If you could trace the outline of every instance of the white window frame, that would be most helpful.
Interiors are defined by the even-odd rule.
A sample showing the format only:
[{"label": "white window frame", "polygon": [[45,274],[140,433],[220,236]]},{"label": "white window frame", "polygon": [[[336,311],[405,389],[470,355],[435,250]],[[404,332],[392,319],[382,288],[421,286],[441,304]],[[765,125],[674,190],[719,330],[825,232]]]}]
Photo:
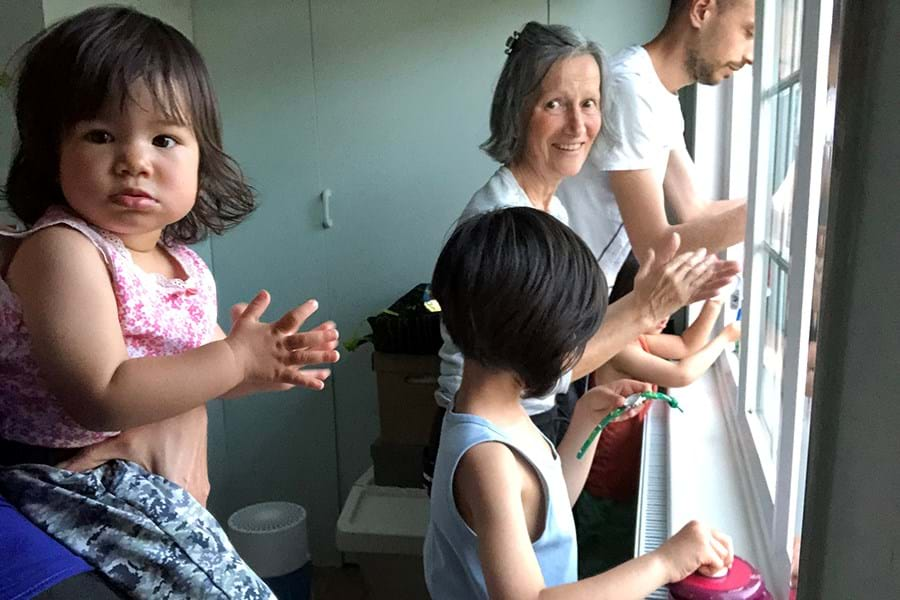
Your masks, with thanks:
[{"label": "white window frame", "polygon": [[[781,422],[774,460],[770,460],[769,439],[755,410],[757,403],[760,348],[765,330],[756,321],[763,315],[765,264],[761,242],[765,239],[768,168],[759,168],[761,155],[767,162],[770,149],[772,103],[761,100],[770,83],[765,77],[773,72],[774,48],[768,37],[781,34],[775,29],[777,8],[773,2],[756,2],[755,79],[754,77],[748,200],[748,221],[745,251],[742,350],[740,360],[740,382],[737,389],[726,390],[726,407],[750,493],[752,506],[775,582],[789,582],[798,495],[802,491],[800,477],[804,425],[805,384],[819,206],[826,133],[834,124],[827,122],[826,99],[833,5],[827,0],[803,0],[800,74],[801,94],[799,142],[795,166],[795,181],[790,236],[791,255],[787,281],[787,311],[781,386]],[[727,368],[727,361],[722,360],[719,368]]]}]

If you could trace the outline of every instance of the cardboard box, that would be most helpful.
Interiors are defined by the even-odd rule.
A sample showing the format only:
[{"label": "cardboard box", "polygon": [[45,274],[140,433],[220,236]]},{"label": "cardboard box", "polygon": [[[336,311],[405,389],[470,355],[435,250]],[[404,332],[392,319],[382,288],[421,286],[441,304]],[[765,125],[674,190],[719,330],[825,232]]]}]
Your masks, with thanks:
[{"label": "cardboard box", "polygon": [[388,443],[428,445],[432,427],[438,408],[433,395],[437,388],[437,378],[440,372],[440,358],[436,355],[417,355],[391,354],[377,352],[373,353],[373,367],[376,373],[376,377],[381,439]]},{"label": "cardboard box", "polygon": [[371,456],[373,461],[374,477],[374,485],[379,486],[421,488],[423,484],[423,454],[426,446],[419,444],[404,444],[387,441],[379,437],[370,447]]}]

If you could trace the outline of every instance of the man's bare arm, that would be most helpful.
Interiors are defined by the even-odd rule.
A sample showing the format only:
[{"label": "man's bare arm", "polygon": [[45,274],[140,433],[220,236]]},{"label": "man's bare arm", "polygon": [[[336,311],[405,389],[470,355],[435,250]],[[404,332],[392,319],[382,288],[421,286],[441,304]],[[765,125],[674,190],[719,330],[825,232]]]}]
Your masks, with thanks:
[{"label": "man's bare arm", "polygon": [[[691,163],[684,163],[681,155],[674,152],[670,158],[664,185],[660,188],[650,170],[614,171],[609,173],[612,190],[615,195],[624,224],[638,261],[645,261],[649,248],[655,248],[673,232],[680,233],[682,251],[705,248],[713,254],[744,240],[746,217],[746,203],[742,200],[704,202],[697,199],[690,176]],[[688,221],[675,225],[669,224],[665,211],[664,202],[667,195],[679,218]]]},{"label": "man's bare arm", "polygon": [[664,197],[667,203],[674,208],[679,222],[686,223],[704,216],[719,214],[744,204],[746,199],[736,199],[713,201],[699,196],[694,185],[695,177],[695,167],[692,159],[684,148],[671,150],[663,183]]}]

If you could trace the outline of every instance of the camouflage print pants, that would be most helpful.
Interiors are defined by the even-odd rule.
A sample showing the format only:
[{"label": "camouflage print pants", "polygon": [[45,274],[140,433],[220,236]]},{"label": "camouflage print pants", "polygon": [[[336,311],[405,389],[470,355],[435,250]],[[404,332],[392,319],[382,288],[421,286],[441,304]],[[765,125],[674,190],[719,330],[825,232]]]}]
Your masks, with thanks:
[{"label": "camouflage print pants", "polygon": [[32,464],[0,469],[0,493],[31,521],[103,574],[117,590],[132,598],[204,598],[253,600],[275,598],[270,590],[238,555],[215,518],[183,489],[164,478],[150,473],[132,462],[114,460],[88,472],[72,472],[48,466]]}]

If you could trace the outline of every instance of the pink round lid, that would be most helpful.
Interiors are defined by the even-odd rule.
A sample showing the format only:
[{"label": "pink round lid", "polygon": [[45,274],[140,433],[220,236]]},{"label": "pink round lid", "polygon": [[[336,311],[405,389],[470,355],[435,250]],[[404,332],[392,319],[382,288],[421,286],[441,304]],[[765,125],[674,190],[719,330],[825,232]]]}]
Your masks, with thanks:
[{"label": "pink round lid", "polygon": [[735,555],[733,565],[725,576],[716,578],[708,577],[695,573],[683,580],[668,586],[670,595],[674,600],[766,600],[770,598],[759,573],[754,567]]}]

